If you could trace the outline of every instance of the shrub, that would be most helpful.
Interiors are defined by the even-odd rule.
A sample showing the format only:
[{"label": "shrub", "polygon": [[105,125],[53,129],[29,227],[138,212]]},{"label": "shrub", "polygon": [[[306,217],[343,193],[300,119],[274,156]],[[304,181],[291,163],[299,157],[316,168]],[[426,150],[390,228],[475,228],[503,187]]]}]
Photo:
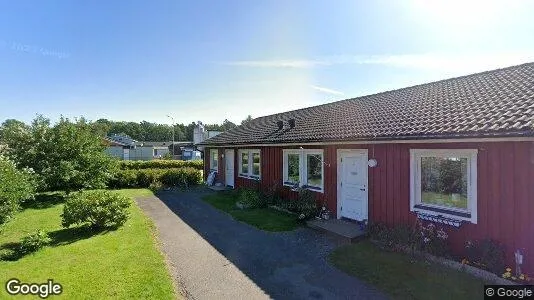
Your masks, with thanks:
[{"label": "shrub", "polygon": [[448,256],[450,247],[447,240],[449,235],[441,228],[438,229],[435,224],[430,223],[425,226],[418,220],[414,226],[406,224],[401,224],[390,227],[382,223],[372,223],[369,228],[369,233],[372,239],[376,240],[381,246],[392,251],[415,250],[429,253],[438,256]]},{"label": "shrub", "polygon": [[33,173],[29,170],[18,170],[13,162],[0,155],[0,225],[8,221],[19,208],[21,203],[26,200],[33,199],[36,185],[34,179]]},{"label": "shrub", "polygon": [[87,226],[96,229],[101,229],[111,227],[117,227],[123,225],[127,220],[129,216],[128,210],[131,200],[125,196],[108,191],[99,190],[79,192],[70,195],[66,201],[62,215],[62,225],[67,228],[72,225]]},{"label": "shrub", "polygon": [[272,205],[276,205],[280,202],[281,198],[281,189],[279,181],[275,181],[272,185],[267,188],[262,194],[262,195],[266,200],[267,204]]},{"label": "shrub", "polygon": [[104,188],[106,183],[112,175],[116,165],[115,160],[104,152],[105,147],[100,136],[94,131],[90,123],[83,118],[72,121],[66,118],[61,117],[57,123],[52,126],[49,119],[39,116],[29,125],[17,123],[3,124],[2,144],[7,145],[6,153],[18,166],[31,168],[42,178],[40,188],[42,190],[59,190],[72,191],[82,189]]},{"label": "shrub", "polygon": [[302,218],[308,218],[312,217],[316,215],[318,210],[317,203],[314,192],[304,188],[300,188],[298,192],[298,199],[296,203],[296,209],[299,214],[304,216]]},{"label": "shrub", "polygon": [[36,233],[29,234],[25,236],[21,239],[19,251],[19,255],[24,255],[35,252],[40,249],[49,244],[50,244],[51,240],[47,232],[40,229],[35,232]]},{"label": "shrub", "polygon": [[153,169],[164,169],[187,168],[185,167],[192,168],[199,170],[203,170],[204,165],[202,160],[185,161],[177,160],[150,160],[148,161],[120,161],[119,163],[120,169],[125,170]]},{"label": "shrub", "polygon": [[113,188],[120,188],[143,187],[145,188],[156,185],[161,186],[186,186],[197,185],[202,182],[202,172],[197,169],[189,167],[185,168],[165,169],[139,169],[119,170],[115,175],[113,179],[109,182],[109,186]]},{"label": "shrub", "polygon": [[505,250],[503,245],[493,240],[489,239],[485,239],[481,240],[470,241],[466,242],[465,248],[467,256],[467,260],[472,264],[476,266],[490,271],[496,274],[500,274],[504,268],[505,254]]},{"label": "shrub", "polygon": [[265,207],[267,204],[264,198],[262,197],[257,189],[249,188],[243,188],[239,190],[239,199],[236,204],[246,209],[251,208],[256,208]]}]

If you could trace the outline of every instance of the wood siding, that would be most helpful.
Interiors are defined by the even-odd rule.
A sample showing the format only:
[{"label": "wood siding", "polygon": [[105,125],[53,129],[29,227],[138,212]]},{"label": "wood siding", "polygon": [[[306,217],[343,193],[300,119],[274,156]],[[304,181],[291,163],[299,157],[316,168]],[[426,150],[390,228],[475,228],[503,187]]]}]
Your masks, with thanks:
[{"label": "wood siding", "polygon": [[[477,224],[465,223],[458,229],[444,226],[448,233],[451,244],[455,253],[461,256],[464,245],[467,240],[490,238],[503,243],[506,247],[507,265],[514,266],[513,253],[516,249],[521,249],[525,254],[525,270],[534,273],[534,142],[497,142],[471,143],[417,144],[390,144],[309,146],[304,148],[324,150],[324,193],[316,192],[318,203],[326,202],[328,207],[335,215],[337,211],[337,149],[367,149],[369,158],[375,158],[379,164],[376,168],[369,168],[368,178],[369,190],[369,221],[374,222],[383,222],[390,225],[404,223],[413,224],[417,217],[410,210],[410,149],[478,149],[477,177],[477,190],[478,194],[477,207],[478,217]],[[238,148],[235,148],[235,187],[251,187],[259,185],[263,190],[276,184],[282,186],[282,175],[283,165],[282,150],[289,147],[261,147],[261,181],[238,177]],[[225,149],[219,149],[219,178],[224,182],[224,162],[221,156]],[[288,199],[295,199],[297,194],[286,188],[282,188],[282,196]],[[205,151],[206,162],[209,166],[209,151]]]}]

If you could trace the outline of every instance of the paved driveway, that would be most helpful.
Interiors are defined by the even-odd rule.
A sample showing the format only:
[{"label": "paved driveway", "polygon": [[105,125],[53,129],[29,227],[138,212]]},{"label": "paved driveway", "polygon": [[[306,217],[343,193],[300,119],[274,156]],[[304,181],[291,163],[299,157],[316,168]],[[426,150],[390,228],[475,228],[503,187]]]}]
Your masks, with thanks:
[{"label": "paved driveway", "polygon": [[334,268],[327,263],[326,257],[339,243],[329,237],[307,228],[300,228],[292,232],[278,233],[265,232],[235,220],[201,200],[201,196],[211,192],[203,191],[192,192],[163,192],[156,197],[136,199],[139,205],[154,221],[159,231],[159,237],[175,278],[186,290],[189,298],[200,299],[263,299],[267,298],[284,299],[385,299],[384,295],[370,286]]}]

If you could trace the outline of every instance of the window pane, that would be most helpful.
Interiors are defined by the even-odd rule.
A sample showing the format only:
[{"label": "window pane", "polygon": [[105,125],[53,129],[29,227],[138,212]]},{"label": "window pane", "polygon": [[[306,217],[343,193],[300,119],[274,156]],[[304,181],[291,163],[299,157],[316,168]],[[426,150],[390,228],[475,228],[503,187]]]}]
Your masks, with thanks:
[{"label": "window pane", "polygon": [[288,154],[287,159],[288,167],[287,172],[287,181],[292,183],[296,183],[300,181],[299,170],[300,166],[299,161],[300,155],[298,154]]},{"label": "window pane", "polygon": [[252,153],[253,161],[253,166],[252,175],[256,175],[259,176],[260,174],[260,153],[254,152],[256,153]]},{"label": "window pane", "polygon": [[322,155],[318,154],[307,154],[307,185],[319,187],[322,187]]},{"label": "window pane", "polygon": [[468,159],[455,157],[440,158],[436,157],[421,157],[421,199],[422,203],[462,209],[467,209],[467,167]]},{"label": "window pane", "polygon": [[241,171],[239,171],[243,174],[248,174],[248,152],[244,152],[242,153],[241,154]]},{"label": "window pane", "polygon": [[213,169],[217,169],[218,167],[218,151],[216,150],[211,152],[211,168]]}]

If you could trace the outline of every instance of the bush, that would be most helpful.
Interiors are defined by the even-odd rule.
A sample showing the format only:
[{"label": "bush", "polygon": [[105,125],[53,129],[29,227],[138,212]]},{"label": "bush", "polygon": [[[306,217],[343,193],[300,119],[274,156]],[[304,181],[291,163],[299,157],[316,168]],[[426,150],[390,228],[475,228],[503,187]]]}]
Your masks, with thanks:
[{"label": "bush", "polygon": [[104,152],[105,147],[100,136],[94,131],[90,123],[83,118],[72,121],[62,117],[56,124],[52,126],[49,119],[39,116],[28,126],[22,123],[11,122],[2,126],[2,143],[7,146],[5,153],[19,166],[33,169],[41,178],[39,189],[44,190],[58,190],[71,191],[85,189],[105,188],[105,184],[113,174],[116,167],[115,160]]},{"label": "bush", "polygon": [[257,189],[249,188],[243,188],[239,190],[239,200],[237,201],[237,205],[241,207],[246,209],[253,208],[257,208],[266,207],[267,205],[267,201],[266,203],[265,198],[261,197],[260,193]]},{"label": "bush", "polygon": [[202,182],[202,172],[198,169],[187,167],[182,168],[166,169],[139,169],[119,170],[115,175],[113,179],[109,182],[109,186],[113,188],[127,188],[138,187],[147,188],[151,186],[186,186],[197,185]]},{"label": "bush", "polygon": [[465,246],[467,257],[468,262],[480,268],[488,270],[496,274],[500,275],[500,274],[504,268],[505,254],[505,250],[503,245],[493,240],[489,239],[484,239],[482,240],[468,241]]},{"label": "bush", "polygon": [[30,170],[18,170],[13,162],[0,155],[0,225],[8,221],[17,210],[19,209],[20,205],[23,201],[33,199],[36,186],[33,174]]},{"label": "bush", "polygon": [[62,215],[62,225],[67,228],[72,225],[87,226],[96,229],[100,229],[112,227],[117,227],[123,225],[127,220],[129,216],[128,210],[131,200],[125,196],[108,191],[99,190],[78,192],[70,195],[66,201]]},{"label": "bush", "polygon": [[272,205],[276,205],[280,203],[281,197],[281,187],[279,182],[275,181],[272,185],[265,190],[263,191],[262,195],[266,200],[267,204]]},{"label": "bush", "polygon": [[449,252],[448,235],[442,228],[437,228],[435,224],[429,223],[425,226],[418,220],[414,227],[407,224],[401,224],[391,227],[381,223],[374,223],[370,225],[369,230],[371,238],[379,243],[384,248],[394,251],[400,251],[409,250],[426,252],[438,256],[448,256]]},{"label": "bush", "polygon": [[47,232],[40,229],[33,233],[25,236],[21,239],[19,251],[19,255],[24,255],[35,252],[40,249],[49,244],[50,244],[51,240]]},{"label": "bush", "polygon": [[185,161],[179,160],[150,160],[148,161],[120,161],[119,164],[120,169],[125,170],[155,169],[165,169],[188,168],[193,168],[199,170],[204,170],[204,165],[202,160]]}]

